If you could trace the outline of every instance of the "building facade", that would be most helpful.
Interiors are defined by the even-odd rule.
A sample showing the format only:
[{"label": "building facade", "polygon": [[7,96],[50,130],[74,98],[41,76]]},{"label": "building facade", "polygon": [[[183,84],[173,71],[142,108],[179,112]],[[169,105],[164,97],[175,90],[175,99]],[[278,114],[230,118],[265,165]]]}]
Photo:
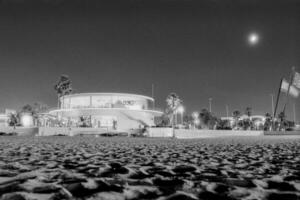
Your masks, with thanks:
[{"label": "building facade", "polygon": [[59,99],[60,103],[59,109],[50,111],[49,114],[57,117],[64,126],[79,127],[107,128],[109,130],[115,130],[124,131],[132,129],[137,129],[146,126],[154,126],[154,117],[158,117],[163,114],[159,111],[155,111],[153,107],[154,103],[154,99],[150,97],[141,95],[121,93],[80,93],[78,94],[65,95]]}]

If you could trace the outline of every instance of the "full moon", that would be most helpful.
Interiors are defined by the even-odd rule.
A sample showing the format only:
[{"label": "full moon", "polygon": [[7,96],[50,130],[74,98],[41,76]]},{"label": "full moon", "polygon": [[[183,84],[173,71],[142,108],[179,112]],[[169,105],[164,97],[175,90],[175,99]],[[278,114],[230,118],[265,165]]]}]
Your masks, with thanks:
[{"label": "full moon", "polygon": [[256,33],[250,33],[248,36],[248,43],[251,45],[256,45],[259,41],[259,35]]}]

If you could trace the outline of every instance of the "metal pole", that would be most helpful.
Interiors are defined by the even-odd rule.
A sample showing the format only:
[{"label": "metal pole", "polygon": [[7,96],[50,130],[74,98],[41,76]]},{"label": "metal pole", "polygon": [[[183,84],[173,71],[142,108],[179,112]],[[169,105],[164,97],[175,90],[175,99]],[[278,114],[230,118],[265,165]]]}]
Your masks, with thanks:
[{"label": "metal pole", "polygon": [[183,126],[183,112],[181,112],[181,123]]},{"label": "metal pole", "polygon": [[211,104],[212,98],[209,98],[209,112],[213,111],[212,110],[212,109],[211,106],[212,108]]},{"label": "metal pole", "polygon": [[153,110],[155,110],[155,105],[154,92],[154,84],[152,84],[152,91],[153,105]]},{"label": "metal pole", "polygon": [[57,95],[58,98],[57,107],[57,109],[59,109],[60,103],[59,104],[60,97],[58,93],[58,97]]},{"label": "metal pole", "polygon": [[271,103],[272,107],[272,115],[274,115],[274,95],[272,94],[270,94],[271,98],[271,101],[272,105]]},{"label": "metal pole", "polygon": [[284,114],[285,112],[285,110],[288,103],[289,98],[289,94],[292,83],[294,78],[295,72],[295,67],[292,67],[292,73],[290,77],[290,80],[287,93],[286,96],[286,101],[284,105],[283,112]]},{"label": "metal pole", "polygon": [[293,106],[293,110],[294,122],[296,125],[296,105],[295,104],[297,103],[294,103]]},{"label": "metal pole", "polygon": [[226,106],[226,113],[227,119],[229,116],[229,109],[227,104]]},{"label": "metal pole", "polygon": [[281,91],[281,87],[283,79],[283,77],[280,82],[279,88],[276,100],[276,102],[274,110],[273,118],[275,119],[278,106],[279,99]]}]

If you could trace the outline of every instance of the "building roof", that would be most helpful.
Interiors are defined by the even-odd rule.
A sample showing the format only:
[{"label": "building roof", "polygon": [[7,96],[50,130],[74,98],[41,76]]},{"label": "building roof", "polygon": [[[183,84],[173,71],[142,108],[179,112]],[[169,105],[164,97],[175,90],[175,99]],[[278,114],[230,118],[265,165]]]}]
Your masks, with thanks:
[{"label": "building roof", "polygon": [[63,96],[64,97],[68,97],[85,96],[92,96],[101,95],[105,96],[103,95],[112,96],[130,96],[134,97],[147,99],[151,101],[154,101],[154,98],[148,96],[136,94],[126,93],[74,93],[76,94],[71,94]]}]

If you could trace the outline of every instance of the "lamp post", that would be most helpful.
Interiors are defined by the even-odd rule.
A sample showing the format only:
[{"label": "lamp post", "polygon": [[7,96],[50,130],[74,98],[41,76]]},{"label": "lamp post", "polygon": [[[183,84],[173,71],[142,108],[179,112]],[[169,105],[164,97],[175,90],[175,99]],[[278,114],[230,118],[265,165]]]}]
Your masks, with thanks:
[{"label": "lamp post", "polygon": [[198,120],[199,114],[198,112],[193,112],[192,115],[194,122],[194,129],[197,127],[195,126],[199,124],[199,118]]},{"label": "lamp post", "polygon": [[213,111],[212,110],[212,98],[207,99],[209,100],[209,112]]},{"label": "lamp post", "polygon": [[293,114],[294,122],[296,125],[296,103],[294,103],[293,106]]},{"label": "lamp post", "polygon": [[195,119],[194,124],[195,122],[195,127],[194,127],[196,130],[196,124],[198,126],[200,124],[200,120],[199,119]]},{"label": "lamp post", "polygon": [[227,119],[229,116],[229,108],[227,104],[226,106],[226,113]]},{"label": "lamp post", "polygon": [[177,109],[177,112],[180,113],[181,119],[181,124],[183,124],[183,119],[184,107],[183,106],[179,106]]}]

